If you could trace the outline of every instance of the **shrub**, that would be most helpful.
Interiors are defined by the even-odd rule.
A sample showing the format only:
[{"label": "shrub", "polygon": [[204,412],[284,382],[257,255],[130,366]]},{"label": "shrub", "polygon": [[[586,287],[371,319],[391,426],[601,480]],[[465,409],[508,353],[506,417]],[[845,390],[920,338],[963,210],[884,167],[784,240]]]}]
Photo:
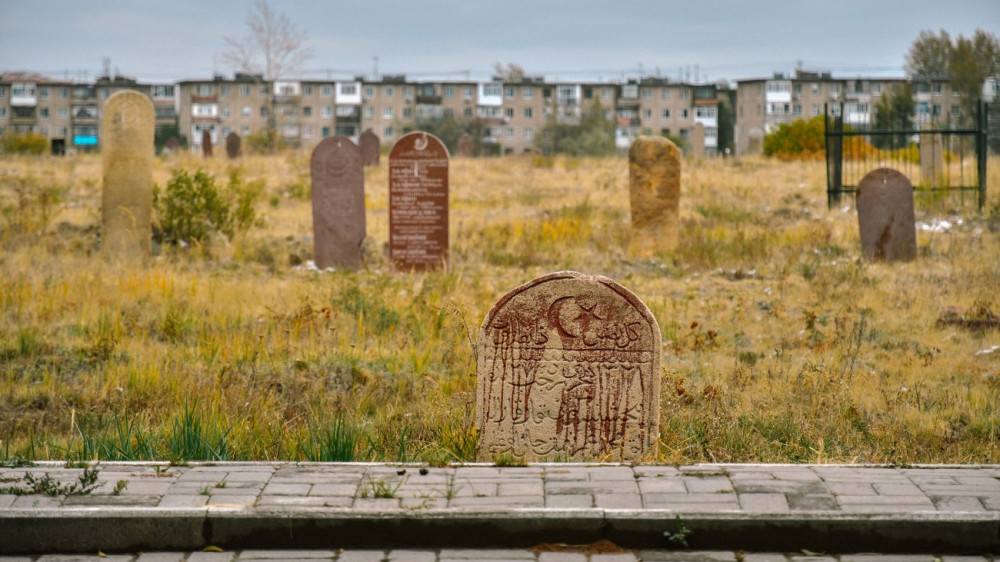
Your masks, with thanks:
[{"label": "shrub", "polygon": [[216,186],[215,178],[200,169],[190,176],[186,170],[179,169],[172,171],[172,176],[162,194],[158,185],[154,187],[154,207],[158,216],[159,228],[157,235],[159,241],[173,243],[196,243],[204,245],[213,233],[221,233],[231,238],[237,233],[247,230],[258,223],[254,207],[262,192],[262,186],[256,183],[247,185],[243,183],[237,170],[231,170],[227,187],[223,190]]},{"label": "shrub", "polygon": [[0,149],[5,153],[32,154],[43,154],[48,147],[50,141],[44,136],[30,132],[23,135],[4,135],[0,141]]},{"label": "shrub", "polygon": [[782,124],[772,133],[765,137],[763,145],[765,155],[783,160],[821,160],[825,153],[824,130],[824,122],[825,116],[819,115],[807,120],[796,120],[790,123]]}]

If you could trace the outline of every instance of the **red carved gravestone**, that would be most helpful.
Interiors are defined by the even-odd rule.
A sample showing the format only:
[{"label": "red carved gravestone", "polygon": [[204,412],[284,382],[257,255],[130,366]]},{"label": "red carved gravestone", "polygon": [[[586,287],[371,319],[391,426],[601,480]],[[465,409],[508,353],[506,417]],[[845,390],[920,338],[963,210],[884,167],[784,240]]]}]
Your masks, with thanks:
[{"label": "red carved gravestone", "polygon": [[449,242],[449,228],[448,224],[449,156],[447,149],[436,136],[423,132],[413,132],[402,137],[394,145],[389,154],[389,256],[393,269],[402,271],[435,269],[446,266]]},{"label": "red carved gravestone", "polygon": [[324,138],[314,149],[310,161],[312,193],[314,242],[314,262],[319,269],[335,266],[349,268],[361,267],[362,261],[361,245],[366,233],[366,223],[364,193],[364,178],[360,149],[348,138],[341,136]]},{"label": "red carved gravestone", "polygon": [[208,158],[212,157],[213,153],[212,138],[209,130],[203,130],[202,139],[202,147],[203,157]]},{"label": "red carved gravestone", "polygon": [[474,142],[472,136],[464,132],[458,141],[458,155],[461,157],[470,158],[474,156]]},{"label": "red carved gravestone", "polygon": [[477,460],[490,461],[504,455],[528,461],[575,460],[642,461],[650,457],[652,443],[658,438],[661,335],[656,320],[641,299],[611,279],[565,271],[537,278],[507,293],[493,306],[480,328],[477,346],[477,427],[480,433]]},{"label": "red carved gravestone", "polygon": [[359,142],[359,146],[361,151],[362,161],[364,166],[378,166],[380,162],[380,142],[378,137],[371,129],[367,129],[360,135]]},{"label": "red carved gravestone", "polygon": [[908,178],[898,171],[887,168],[879,168],[867,174],[858,184],[856,205],[863,252],[866,259],[880,261],[913,260],[916,256],[915,216],[912,185]]}]

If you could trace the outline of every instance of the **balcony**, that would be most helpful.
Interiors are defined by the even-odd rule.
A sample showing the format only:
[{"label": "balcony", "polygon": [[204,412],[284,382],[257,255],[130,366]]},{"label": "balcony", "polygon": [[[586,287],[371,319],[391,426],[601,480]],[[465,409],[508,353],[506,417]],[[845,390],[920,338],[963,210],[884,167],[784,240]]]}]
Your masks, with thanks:
[{"label": "balcony", "polygon": [[35,107],[15,106],[11,108],[11,121],[12,125],[34,125],[37,121],[37,112]]},{"label": "balcony", "polygon": [[418,94],[416,97],[416,103],[419,105],[442,105],[442,96],[438,95],[424,95]]},{"label": "balcony", "polygon": [[217,95],[202,95],[192,94],[191,99],[191,103],[215,103],[219,100]]}]

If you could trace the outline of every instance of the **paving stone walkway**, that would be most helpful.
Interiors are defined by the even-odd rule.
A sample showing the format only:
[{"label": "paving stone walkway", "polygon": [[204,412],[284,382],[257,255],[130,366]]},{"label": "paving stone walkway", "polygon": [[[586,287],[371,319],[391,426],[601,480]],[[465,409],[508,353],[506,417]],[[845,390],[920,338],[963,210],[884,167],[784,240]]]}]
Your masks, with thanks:
[{"label": "paving stone walkway", "polygon": [[[893,550],[982,554],[1000,548],[1000,466],[873,467],[850,465],[746,465],[640,466],[537,463],[526,467],[501,467],[479,464],[442,467],[356,463],[280,463],[194,463],[184,466],[150,463],[103,463],[98,466],[98,486],[88,494],[0,493],[0,554],[101,550],[124,551],[139,543],[147,550],[195,550],[214,543],[232,548],[345,546],[351,548],[532,546],[543,542],[589,543],[602,539],[637,548],[674,547],[683,541],[698,549],[769,549],[856,552],[882,544]],[[0,469],[0,489],[26,488],[25,476],[67,486],[78,483],[85,469],[42,462],[37,466]],[[585,560],[560,551],[530,560]],[[448,555],[429,550],[420,559],[451,560]],[[186,559],[201,560],[208,552]]]}]

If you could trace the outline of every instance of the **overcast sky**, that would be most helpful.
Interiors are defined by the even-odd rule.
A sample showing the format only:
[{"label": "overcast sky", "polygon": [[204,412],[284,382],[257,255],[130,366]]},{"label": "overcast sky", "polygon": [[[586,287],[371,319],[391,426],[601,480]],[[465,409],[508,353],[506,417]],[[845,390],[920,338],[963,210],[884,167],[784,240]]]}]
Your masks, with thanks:
[{"label": "overcast sky", "polygon": [[[946,30],[953,36],[970,35],[978,28],[1000,35],[1000,0],[598,0],[504,0],[495,2],[443,0],[355,0],[289,1],[270,0],[271,7],[307,33],[314,57],[305,63],[296,77],[345,79],[357,74],[405,74],[412,79],[488,79],[496,63],[521,65],[529,75],[543,75],[550,80],[621,80],[643,74],[695,81],[765,77],[777,71],[790,72],[800,65],[809,70],[832,71],[835,76],[903,76],[904,55],[921,30]],[[153,82],[210,78],[215,72],[231,76],[233,69],[221,63],[217,55],[226,49],[224,37],[241,37],[252,0],[97,0],[0,0],[0,71],[32,70],[58,79],[92,79],[102,71],[106,57],[113,72]]]}]

